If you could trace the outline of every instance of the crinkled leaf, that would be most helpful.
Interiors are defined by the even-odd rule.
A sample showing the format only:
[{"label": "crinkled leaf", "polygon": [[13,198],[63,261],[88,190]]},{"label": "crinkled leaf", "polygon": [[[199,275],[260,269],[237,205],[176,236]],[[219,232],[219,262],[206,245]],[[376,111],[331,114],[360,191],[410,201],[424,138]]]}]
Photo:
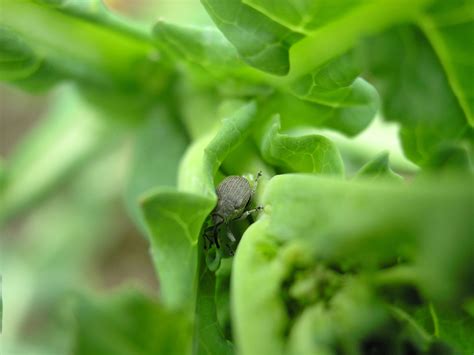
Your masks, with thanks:
[{"label": "crinkled leaf", "polygon": [[264,196],[265,209],[270,215],[268,233],[282,241],[301,240],[317,257],[346,266],[354,266],[371,268],[395,262],[400,258],[416,263],[419,286],[432,297],[442,301],[454,301],[472,292],[472,278],[473,262],[470,252],[474,246],[472,237],[473,223],[471,216],[474,205],[474,185],[471,178],[434,181],[420,181],[415,184],[405,185],[371,181],[346,182],[308,175],[284,175],[273,178],[267,186]]},{"label": "crinkled leaf", "polygon": [[[291,83],[288,90],[300,99],[311,103],[300,103],[308,108],[313,107],[313,112],[309,112],[313,121],[318,120],[326,120],[325,125],[342,131],[351,135],[358,133],[369,125],[378,108],[378,96],[373,87],[361,79],[357,79],[360,69],[359,58],[356,51],[351,51],[346,54],[337,57],[324,64],[313,72],[295,80]],[[246,69],[238,59],[234,50],[227,41],[212,29],[201,30],[168,24],[161,22],[155,26],[155,34],[158,45],[169,49],[189,62],[204,68],[214,77],[222,76],[225,80],[219,82],[222,90],[228,90],[229,76],[241,81],[245,78],[248,83],[255,83],[263,89],[264,77],[260,77]],[[235,95],[237,87],[233,87],[229,90]],[[279,104],[280,98],[274,99]],[[221,86],[226,82],[228,86]],[[275,84],[269,80],[270,85]],[[266,93],[262,90],[260,94]]]},{"label": "crinkled leaf", "polygon": [[400,134],[403,147],[408,158],[420,165],[424,166],[434,153],[443,145],[456,144],[463,141],[472,145],[472,128],[468,126],[464,113],[457,99],[453,94],[442,67],[429,43],[419,31],[412,27],[399,27],[369,41],[367,48],[367,62],[371,74],[383,100],[383,114],[386,119],[400,123],[402,128]]},{"label": "crinkled leaf", "polygon": [[[359,38],[368,34],[375,33],[396,23],[410,19],[430,1],[420,0],[400,3],[400,1],[345,1],[336,5],[327,1],[310,2],[306,1],[276,2],[261,0],[201,0],[215,23],[248,63],[263,71],[283,76],[291,70],[290,75],[293,79],[309,73],[319,66],[353,47]],[[322,25],[322,30],[311,34],[305,38],[301,33],[308,24],[311,29]],[[289,50],[296,42],[295,50]],[[302,23],[297,19],[304,16]]]},{"label": "crinkled leaf", "polygon": [[291,45],[301,38],[301,35],[295,33],[265,16],[248,5],[243,4],[241,0],[201,0],[209,14],[219,28],[231,43],[236,47],[243,59],[251,65],[261,70],[278,75],[284,75],[288,73],[290,67],[288,51]]},{"label": "crinkled leaf", "polygon": [[[397,341],[398,336],[395,325],[388,322],[386,312],[383,308],[380,301],[376,298],[372,290],[365,282],[347,277],[343,285],[327,303],[319,302],[304,309],[296,318],[288,339],[288,346],[291,354],[332,354],[340,349],[345,353],[349,353],[354,349],[363,349],[368,352],[379,353],[389,348],[393,351],[398,346]],[[384,328],[392,328],[390,333]],[[373,345],[369,342],[373,337]]]},{"label": "crinkled leaf", "polygon": [[343,132],[349,135],[355,135],[367,127],[377,112],[379,104],[379,99],[376,90],[368,83],[362,79],[357,77],[360,72],[360,59],[357,51],[351,51],[329,61],[312,72],[293,81],[290,85],[290,92],[303,101],[307,101],[318,106],[313,105],[316,109],[313,116],[321,116],[320,112],[316,112],[318,107],[327,109],[323,116],[330,116],[325,125]]},{"label": "crinkled leaf", "polygon": [[106,297],[96,299],[81,297],[75,311],[77,322],[76,339],[71,353],[79,355],[102,354],[132,355],[141,354],[168,354],[173,355],[190,354],[192,345],[192,325],[189,319],[184,314],[166,309],[155,300],[135,290],[131,290]]},{"label": "crinkled leaf", "polygon": [[278,22],[296,32],[304,33],[308,33],[326,24],[336,20],[341,17],[346,13],[353,10],[358,6],[363,5],[366,1],[356,0],[345,0],[336,2],[329,0],[323,0],[283,1],[276,3],[271,0],[243,0],[242,2],[251,6]]},{"label": "crinkled leaf", "polygon": [[291,172],[303,172],[336,175],[340,176],[344,174],[344,168],[341,156],[333,143],[328,139],[320,135],[291,136],[286,134],[280,133],[281,126],[279,117],[274,117],[262,132],[260,147],[263,156],[266,161],[273,165],[279,166]]},{"label": "crinkled leaf", "polygon": [[196,65],[201,66],[212,71],[234,72],[244,66],[235,49],[218,30],[211,28],[205,28],[185,26],[181,26],[160,21],[155,26],[153,31],[156,42],[159,46],[164,47],[177,55],[178,59],[183,59]]},{"label": "crinkled leaf", "polygon": [[[263,116],[270,117],[276,114],[280,115],[282,127],[284,131],[296,128],[306,128],[325,127],[334,129],[343,133],[349,136],[353,136],[359,133],[369,125],[374,116],[378,106],[377,102],[378,100],[377,96],[361,98],[362,100],[347,103],[339,102],[341,106],[336,108],[308,101],[301,100],[292,95],[277,93],[271,97],[262,108]],[[360,80],[359,84],[371,88],[365,81]],[[374,93],[373,89],[369,89]]]},{"label": "crinkled leaf", "polygon": [[213,132],[195,141],[188,150],[182,162],[179,177],[179,187],[184,190],[201,194],[215,198],[215,192],[213,180],[218,169],[224,160],[238,145],[242,143],[249,134],[255,120],[257,106],[255,102],[251,102],[240,107],[232,114],[224,118],[221,126],[217,133]]},{"label": "crinkled leaf", "polygon": [[474,340],[472,336],[474,333],[474,317],[468,315],[464,313],[445,311],[447,312],[441,311],[437,312],[438,322],[438,338],[453,346],[458,352],[465,354],[471,354],[474,350]]},{"label": "crinkled leaf", "polygon": [[469,0],[458,0],[446,2],[447,1],[437,0],[430,9],[430,11],[420,19],[419,24],[433,47],[443,67],[452,90],[464,112],[466,118],[470,125],[474,128],[474,88],[472,80],[474,76],[474,64],[472,59],[474,56],[474,24],[474,4]]},{"label": "crinkled leaf", "polygon": [[[337,98],[334,97],[332,102],[328,102],[320,101],[317,95],[313,94],[308,103],[300,103],[299,107],[306,106],[308,120],[324,120],[323,126],[335,129],[351,136],[355,135],[367,128],[377,112],[379,104],[378,94],[370,84],[359,77],[351,86],[347,92]],[[338,93],[343,94],[342,90]]]},{"label": "crinkled leaf", "polygon": [[[320,289],[310,289],[308,294],[319,303],[305,307],[287,295],[287,288],[291,286],[291,276],[295,269],[300,270],[304,267],[313,264],[314,260],[301,245],[293,244],[283,246],[269,234],[268,220],[260,220],[246,231],[241,241],[235,257],[231,288],[232,296],[233,326],[237,347],[242,354],[289,354],[332,354],[335,349],[345,349],[349,351],[362,345],[365,338],[377,333],[379,328],[384,325],[387,317],[380,301],[375,298],[373,292],[364,281],[359,281],[347,275],[327,301],[322,293],[328,285],[329,280],[324,280]],[[397,337],[397,332],[393,331],[388,337]],[[310,273],[311,279],[316,276]],[[269,339],[273,341],[262,341]]]},{"label": "crinkled leaf", "polygon": [[204,136],[189,147],[181,163],[179,174],[178,188],[182,191],[160,190],[148,194],[143,203],[144,215],[149,229],[152,246],[152,252],[156,268],[160,278],[162,292],[165,303],[174,306],[192,307],[195,303],[197,283],[198,239],[200,235],[202,225],[215,204],[214,176],[225,157],[239,144],[243,141],[254,120],[256,107],[255,103],[250,103],[242,107],[232,115],[223,120],[222,127],[215,133]]},{"label": "crinkled leaf", "polygon": [[423,304],[410,311],[412,315],[412,319],[416,322],[418,326],[423,327],[428,330],[433,339],[437,339],[449,345],[456,350],[455,354],[468,354],[474,350],[474,342],[471,335],[474,331],[474,318],[464,311],[457,309],[440,307],[436,307],[431,304]]},{"label": "crinkled leaf", "polygon": [[401,181],[402,177],[394,172],[390,167],[389,162],[389,152],[382,152],[373,159],[364,165],[357,173],[356,178],[359,179],[386,179],[394,181]]},{"label": "crinkled leaf", "polygon": [[358,51],[349,51],[343,55],[335,57],[315,70],[292,83],[291,88],[292,92],[298,97],[302,99],[323,104],[330,106],[335,106],[334,102],[341,101],[341,97],[351,96],[351,91],[355,91],[353,85],[355,81],[360,73],[361,69],[360,59]]}]

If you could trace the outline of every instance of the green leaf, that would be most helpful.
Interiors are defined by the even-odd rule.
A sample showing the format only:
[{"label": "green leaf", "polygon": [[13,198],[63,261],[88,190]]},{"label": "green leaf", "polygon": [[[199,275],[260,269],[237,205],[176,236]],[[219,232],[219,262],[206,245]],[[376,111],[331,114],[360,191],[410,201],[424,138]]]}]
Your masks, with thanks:
[{"label": "green leaf", "polygon": [[314,1],[310,0],[296,1],[289,1],[276,4],[271,0],[243,0],[243,3],[247,4],[295,32],[304,33],[308,34],[316,29],[345,15],[347,12],[352,11],[359,6],[364,5],[364,1],[356,0],[343,0],[336,3],[330,0],[324,0]]},{"label": "green leaf", "polygon": [[[1,0],[2,15],[0,19],[0,40],[2,44],[2,53],[15,60],[16,74],[5,77],[4,71],[13,65],[11,60],[0,62],[0,66],[3,80],[8,80],[29,90],[37,90],[52,83],[51,75],[56,79],[73,79],[78,82],[100,88],[104,91],[125,90],[132,92],[156,86],[161,79],[153,79],[150,75],[158,65],[147,57],[154,50],[148,39],[138,35],[133,31],[124,30],[120,25],[112,24],[110,20],[99,21],[98,18],[108,18],[101,2],[92,0],[88,1],[67,1],[55,2],[61,10],[68,9],[67,11],[59,11],[54,7],[32,0]],[[102,11],[90,11],[94,7]],[[140,65],[140,70],[135,69]],[[21,68],[23,72],[19,76]]]},{"label": "green leaf", "polygon": [[[398,335],[396,327],[387,318],[386,312],[368,285],[363,281],[352,278],[346,277],[343,285],[331,298],[327,303],[319,302],[303,309],[300,314],[296,316],[288,338],[288,346],[291,352],[297,354],[333,354],[338,350],[349,354],[355,349],[368,349],[365,351],[377,353],[389,349],[393,350],[397,349],[396,339]],[[385,329],[390,328],[390,332]],[[371,339],[374,344],[370,343]]]},{"label": "green leaf", "polygon": [[201,0],[214,22],[249,64],[269,73],[279,75],[286,75],[290,70],[289,81],[309,73],[326,62],[352,48],[362,36],[378,32],[394,24],[412,19],[430,0],[405,1],[383,0],[367,2],[363,1],[345,1],[336,5],[325,1],[312,2],[306,1],[273,3],[265,0]]},{"label": "green leaf", "polygon": [[243,68],[245,64],[241,61],[235,49],[218,30],[211,28],[205,28],[186,26],[182,26],[160,21],[155,26],[153,30],[155,41],[159,47],[163,47],[174,53],[178,60],[184,60],[205,68],[215,75],[215,71],[221,71],[225,73],[234,72]]},{"label": "green leaf", "polygon": [[[320,292],[327,292],[328,280],[323,280],[319,289],[311,289],[308,293],[319,303],[305,306],[291,298],[291,287],[295,285],[292,278],[298,279],[297,273],[309,266],[314,267],[315,260],[305,251],[303,245],[293,244],[283,245],[270,235],[268,219],[261,219],[250,227],[245,233],[237,250],[234,263],[231,288],[233,323],[236,345],[242,354],[284,354],[288,353],[303,354],[332,354],[335,348],[351,350],[358,347],[358,342],[375,331],[387,319],[380,302],[376,300],[372,292],[365,283],[346,276],[339,286],[327,302],[322,299]],[[314,279],[316,274],[310,273],[309,278]],[[290,296],[286,295],[290,287]]]},{"label": "green leaf", "polygon": [[216,305],[216,275],[208,270],[204,260],[201,260],[201,268],[199,282],[199,290],[196,309],[197,319],[198,354],[205,354],[209,355],[214,354],[218,355],[223,354],[234,354],[234,349],[232,343],[225,339],[223,331],[218,321]]},{"label": "green leaf", "polygon": [[115,354],[119,355],[152,354],[190,354],[192,345],[189,335],[192,330],[191,321],[184,315],[164,308],[155,300],[135,290],[129,290],[107,297],[103,297],[96,299],[81,298],[76,308],[75,312],[77,323],[76,339],[72,353],[77,355],[96,354]]},{"label": "green leaf", "polygon": [[240,145],[250,133],[251,129],[255,122],[257,106],[255,102],[250,102],[237,109],[234,113],[223,119],[222,125],[216,133],[211,132],[208,136],[203,137],[195,142],[189,149],[181,164],[178,187],[183,190],[205,195],[215,199],[214,176],[226,157]]},{"label": "green leaf", "polygon": [[290,57],[291,68],[288,77],[283,79],[287,83],[311,72],[326,62],[346,52],[357,45],[360,39],[368,36],[375,35],[397,24],[414,21],[419,14],[433,0],[378,0],[376,1],[359,1],[359,6],[352,6],[349,2],[344,3],[351,9],[346,11],[342,17],[332,17],[333,20],[302,39],[291,48]]},{"label": "green leaf", "polygon": [[1,44],[0,49],[1,53],[0,66],[0,80],[7,80],[9,81],[27,77],[36,71],[41,64],[41,60],[37,57],[31,48],[17,35],[12,31],[5,28],[0,28],[0,42]]},{"label": "green leaf", "polygon": [[184,308],[189,311],[193,310],[196,301],[197,283],[198,241],[203,223],[214,206],[214,200],[196,194],[160,189],[155,191],[142,201],[144,216],[148,226],[153,261],[156,271],[159,276],[161,295],[165,305],[174,308]]},{"label": "green leaf", "polygon": [[360,59],[357,51],[350,51],[325,63],[309,74],[303,76],[290,83],[290,92],[300,99],[319,105],[327,111],[322,114],[314,111],[313,116],[330,116],[325,125],[350,135],[355,135],[367,127],[374,117],[379,107],[379,98],[375,89],[368,83],[362,79],[357,77],[360,72]]},{"label": "green leaf", "polygon": [[[276,114],[280,115],[282,127],[284,131],[294,129],[324,127],[330,128],[341,132],[349,136],[353,136],[359,133],[369,125],[374,116],[377,109],[377,104],[371,99],[358,102],[339,102],[342,106],[337,108],[308,101],[301,100],[292,95],[277,93],[271,96],[262,108],[262,117],[269,118]],[[365,82],[361,80],[361,84],[365,86]]]},{"label": "green leaf", "polygon": [[438,339],[451,346],[458,354],[470,354],[474,349],[474,342],[471,335],[474,330],[474,318],[462,310],[454,309],[449,309],[442,307],[436,307],[432,304],[423,304],[412,311],[413,317],[419,324],[429,330],[434,339]]},{"label": "green leaf", "polygon": [[288,51],[291,45],[301,38],[301,35],[297,34],[268,18],[264,15],[247,5],[243,4],[241,0],[228,0],[224,1],[214,0],[201,0],[212,19],[227,38],[237,49],[244,60],[251,65],[259,69],[272,74],[281,75],[287,74],[290,68]]},{"label": "green leaf", "polygon": [[181,163],[178,180],[178,187],[180,191],[169,189],[159,189],[150,193],[143,199],[142,206],[151,239],[153,257],[156,269],[159,276],[164,303],[174,307],[184,307],[191,311],[196,301],[198,261],[198,244],[202,226],[205,220],[213,208],[216,200],[214,184],[214,177],[220,165],[229,153],[245,139],[255,119],[256,106],[253,102],[242,106],[232,115],[224,119],[221,128],[215,133],[204,136],[189,147]]},{"label": "green leaf", "polygon": [[426,164],[426,169],[433,171],[461,172],[468,173],[473,173],[473,168],[470,157],[471,155],[468,148],[466,145],[457,145],[451,144],[447,145],[441,146],[435,151]]},{"label": "green leaf", "polygon": [[474,18],[472,14],[474,11],[474,4],[468,0],[458,0],[448,2],[437,0],[428,13],[421,17],[419,21],[419,25],[430,42],[439,59],[448,79],[451,89],[459,102],[470,125],[474,128],[474,88],[471,78],[474,77],[474,65],[471,59],[474,57],[474,41],[465,39],[474,37]]},{"label": "green leaf", "polygon": [[[212,131],[209,135],[202,137],[190,146],[181,163],[178,186],[181,191],[159,189],[149,194],[142,202],[143,212],[148,226],[154,264],[159,277],[163,302],[167,307],[183,310],[193,322],[196,304],[203,314],[197,319],[198,333],[203,338],[199,340],[202,351],[211,353],[231,350],[227,342],[209,331],[208,326],[215,328],[218,320],[213,314],[215,310],[215,304],[206,298],[213,284],[208,284],[205,279],[201,285],[198,263],[201,249],[199,247],[202,228],[205,221],[215,204],[216,200],[214,185],[214,176],[226,156],[238,146],[249,133],[256,116],[256,105],[252,102],[241,107],[232,115],[223,120],[222,126],[213,137]],[[204,328],[200,328],[199,322],[205,322]]]},{"label": "green leaf", "polygon": [[439,328],[438,338],[451,345],[459,352],[465,354],[471,354],[474,350],[474,342],[472,335],[474,332],[474,318],[464,313],[448,311],[441,311],[437,312]]},{"label": "green leaf", "polygon": [[472,237],[473,221],[470,215],[473,207],[474,193],[472,178],[435,180],[422,180],[410,185],[395,184],[381,181],[356,181],[346,182],[309,175],[287,175],[273,177],[267,185],[263,199],[265,208],[270,217],[267,233],[282,242],[297,241],[305,246],[315,257],[347,267],[371,269],[403,260],[416,263],[417,281],[421,289],[432,298],[445,302],[455,302],[472,292],[472,285],[467,280],[472,277],[473,264],[468,251],[474,247]]},{"label": "green leaf", "polygon": [[378,155],[372,160],[367,163],[357,172],[356,177],[358,179],[365,179],[365,178],[377,180],[378,179],[386,179],[394,181],[402,181],[403,179],[401,176],[393,172],[389,164],[389,152],[383,152]]},{"label": "green leaf", "polygon": [[279,166],[290,172],[303,172],[325,174],[340,176],[344,175],[344,166],[340,155],[334,144],[326,138],[320,135],[292,136],[280,133],[281,126],[279,117],[275,116],[269,123],[263,131],[261,139],[260,148],[263,156],[266,161],[273,165]]},{"label": "green leaf", "polygon": [[282,336],[288,321],[283,302],[280,297],[280,287],[286,272],[285,264],[275,257],[278,251],[278,246],[275,240],[267,235],[266,223],[258,221],[248,228],[241,240],[235,256],[231,282],[232,322],[236,344],[241,354],[284,354],[284,344]]},{"label": "green leaf", "polygon": [[[140,227],[142,232],[146,234],[146,229],[139,203],[139,198],[146,192],[158,186],[173,187],[177,185],[177,174],[180,161],[183,154],[186,148],[187,139],[178,122],[175,121],[168,109],[159,107],[152,111],[137,129],[134,144],[134,150],[132,160],[130,164],[129,175],[125,193],[127,207],[136,225]],[[160,142],[159,146],[155,142]]]},{"label": "green leaf", "polygon": [[222,260],[220,267],[216,272],[215,303],[217,314],[217,319],[221,329],[226,339],[233,340],[232,333],[233,335],[231,320],[231,297],[230,293],[233,259],[227,258]]},{"label": "green leaf", "polygon": [[443,146],[465,142],[472,145],[472,128],[468,126],[466,119],[457,99],[453,94],[447,79],[435,53],[426,39],[419,31],[412,27],[399,27],[367,42],[367,62],[371,74],[383,100],[383,114],[386,119],[401,123],[400,136],[405,153],[409,159],[424,167],[435,152]]},{"label": "green leaf", "polygon": [[[352,135],[358,133],[368,125],[374,116],[378,108],[378,95],[370,85],[361,79],[357,79],[360,69],[359,57],[356,52],[351,51],[346,54],[331,59],[309,74],[301,77],[291,82],[287,90],[302,100],[311,102],[305,106],[314,110],[308,114],[314,121],[315,117],[327,121],[326,125]],[[258,93],[258,88],[265,82],[273,86],[278,83],[271,79],[246,68],[237,57],[234,49],[217,33],[211,29],[202,30],[172,25],[161,22],[155,26],[155,34],[158,45],[178,55],[189,63],[206,69],[210,76],[216,79],[222,78],[217,84],[221,86],[221,90],[229,90],[235,95],[239,87],[230,86],[229,77],[235,78],[233,83],[247,81],[247,91],[250,82],[258,85],[253,88],[253,94],[265,94],[263,87]],[[276,102],[281,102],[277,97]]]}]

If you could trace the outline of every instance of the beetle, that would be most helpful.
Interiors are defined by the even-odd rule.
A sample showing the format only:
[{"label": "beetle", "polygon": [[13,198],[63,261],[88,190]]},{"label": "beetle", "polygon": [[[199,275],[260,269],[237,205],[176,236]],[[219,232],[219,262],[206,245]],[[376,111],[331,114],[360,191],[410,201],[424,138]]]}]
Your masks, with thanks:
[{"label": "beetle", "polygon": [[211,213],[211,226],[207,228],[204,234],[208,242],[206,249],[210,248],[213,244],[220,248],[218,237],[219,229],[224,225],[227,230],[227,236],[233,244],[237,241],[228,225],[232,222],[245,219],[251,214],[263,209],[262,205],[252,209],[248,209],[251,203],[252,198],[256,191],[259,177],[263,176],[261,170],[257,175],[252,189],[247,179],[241,176],[228,176],[216,187],[217,201],[217,205]]}]

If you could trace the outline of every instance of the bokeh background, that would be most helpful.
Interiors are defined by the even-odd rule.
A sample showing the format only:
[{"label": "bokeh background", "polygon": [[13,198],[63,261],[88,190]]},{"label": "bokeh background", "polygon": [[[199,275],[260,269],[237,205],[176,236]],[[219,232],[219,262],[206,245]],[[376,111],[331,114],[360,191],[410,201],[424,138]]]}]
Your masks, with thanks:
[{"label": "bokeh background", "polygon": [[[102,137],[100,127],[100,114],[88,103],[80,98],[74,87],[64,84],[45,94],[29,94],[0,83],[0,158],[7,160],[35,145],[41,147],[44,132],[59,130],[70,122],[64,118],[79,117],[85,132],[97,132],[89,151],[79,165],[68,167],[67,172],[53,188],[25,205],[15,219],[0,231],[0,273],[3,277],[3,329],[0,338],[0,354],[45,354],[55,349],[59,355],[71,340],[67,330],[70,300],[77,289],[93,293],[105,293],[115,289],[132,285],[152,294],[159,292],[159,285],[149,255],[147,242],[132,223],[124,203],[123,190],[126,183],[130,152],[126,131],[117,131],[117,137]],[[356,139],[346,139],[338,134],[327,132],[328,136],[335,141],[343,154],[349,174],[382,150],[389,150],[394,169],[408,177],[416,168],[401,156],[396,127],[375,120],[371,127]],[[107,7],[150,28],[160,17],[175,23],[206,25],[212,22],[198,0],[132,0],[105,0]],[[76,139],[80,142],[88,141],[80,129],[64,139]],[[68,152],[59,150],[58,160],[67,161]],[[42,179],[41,172],[31,171],[30,179]]]}]

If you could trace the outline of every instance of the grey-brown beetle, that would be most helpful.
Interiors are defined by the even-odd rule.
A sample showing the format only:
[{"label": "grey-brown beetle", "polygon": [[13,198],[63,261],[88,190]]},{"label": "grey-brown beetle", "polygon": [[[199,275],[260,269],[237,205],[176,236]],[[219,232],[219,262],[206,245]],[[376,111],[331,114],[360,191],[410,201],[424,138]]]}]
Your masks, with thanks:
[{"label": "grey-brown beetle", "polygon": [[227,235],[232,244],[237,241],[228,225],[231,222],[245,219],[251,214],[263,209],[262,205],[255,208],[248,210],[253,196],[256,191],[258,180],[263,173],[258,172],[252,189],[248,180],[241,176],[228,176],[219,184],[216,190],[218,200],[217,205],[211,214],[211,226],[207,228],[204,234],[209,244],[204,246],[207,249],[214,244],[220,249],[218,237],[220,226],[227,226]]}]

